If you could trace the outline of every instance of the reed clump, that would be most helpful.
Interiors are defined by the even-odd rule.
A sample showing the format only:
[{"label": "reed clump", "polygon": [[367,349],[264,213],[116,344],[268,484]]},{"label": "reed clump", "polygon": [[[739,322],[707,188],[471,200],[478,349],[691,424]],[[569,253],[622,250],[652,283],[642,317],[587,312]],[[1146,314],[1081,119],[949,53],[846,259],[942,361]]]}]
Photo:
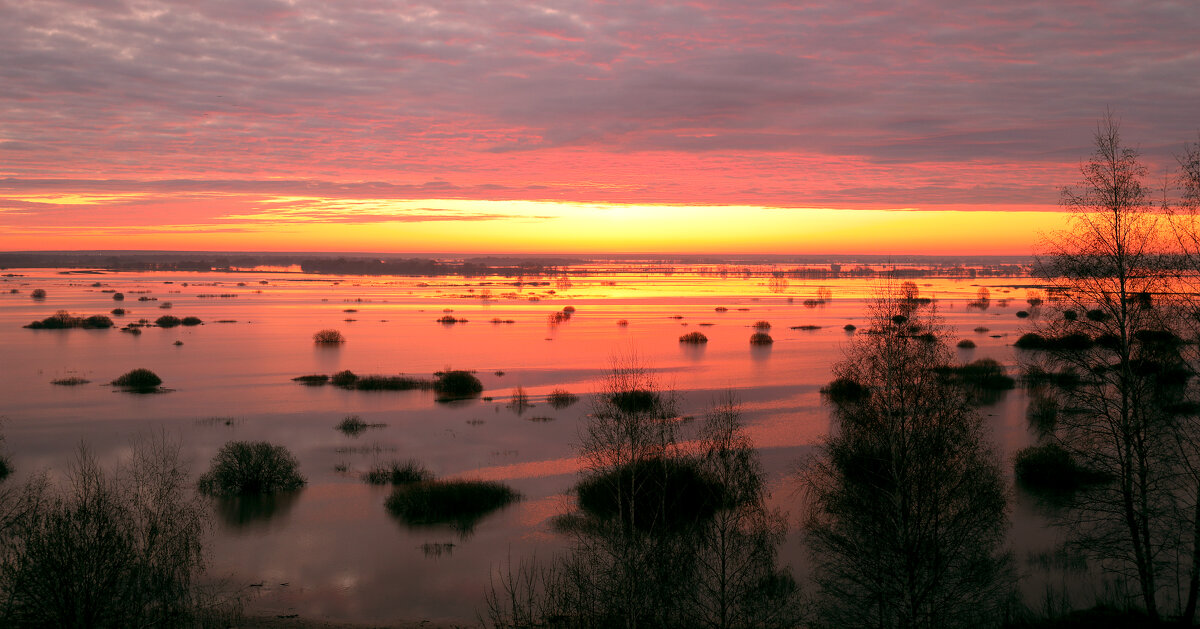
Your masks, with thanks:
[{"label": "reed clump", "polygon": [[434,477],[432,473],[419,462],[414,459],[403,460],[394,460],[387,464],[373,468],[363,475],[363,481],[373,485],[404,485],[415,483],[431,481]]}]

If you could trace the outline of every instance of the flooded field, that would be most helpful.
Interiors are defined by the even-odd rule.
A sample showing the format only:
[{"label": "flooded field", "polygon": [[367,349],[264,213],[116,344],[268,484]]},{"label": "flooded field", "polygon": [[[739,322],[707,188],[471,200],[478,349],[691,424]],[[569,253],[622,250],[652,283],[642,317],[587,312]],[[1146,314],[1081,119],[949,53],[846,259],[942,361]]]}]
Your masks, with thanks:
[{"label": "flooded field", "polygon": [[[660,385],[678,395],[682,416],[699,417],[720,397],[732,391],[768,474],[772,504],[788,511],[791,530],[780,557],[803,577],[806,554],[795,532],[800,500],[793,473],[829,427],[829,412],[819,392],[852,334],[845,325],[863,326],[865,300],[883,284],[878,278],[772,281],[768,278],[688,272],[595,274],[566,278],[445,277],[413,278],[327,276],[262,270],[233,273],[61,273],[54,269],[10,269],[0,284],[0,344],[3,354],[0,406],[5,444],[18,477],[39,471],[59,479],[83,443],[107,466],[122,461],[136,437],[161,432],[181,443],[196,477],[222,445],[231,440],[270,441],[294,452],[309,486],[276,501],[234,505],[213,501],[216,524],[209,540],[209,575],[248,593],[247,611],[355,621],[426,618],[442,621],[472,621],[493,569],[527,555],[549,556],[564,545],[549,521],[572,509],[580,430],[591,407],[589,399],[615,364],[636,363],[654,372]],[[439,477],[500,480],[521,493],[522,500],[484,519],[467,532],[440,527],[407,527],[384,510],[388,488],[365,484],[360,476],[376,464],[415,458]],[[969,338],[976,347],[956,350],[961,361],[992,357],[1016,372],[1013,344],[1027,321],[1016,314],[1028,310],[1026,278],[946,279],[915,279],[922,296],[935,299],[952,343]],[[442,404],[432,391],[366,391],[298,384],[294,376],[342,372],[426,377],[445,369],[473,370],[485,387],[480,397]],[[1008,475],[1012,453],[1033,441],[1024,418],[1026,396],[1017,388],[983,410]],[[1050,546],[1054,536],[1024,497],[1016,494],[1010,538],[1023,571],[1025,555]],[[62,310],[81,316],[108,314],[117,326],[110,329],[33,330],[21,327]],[[145,395],[118,392],[106,383],[138,366],[156,372],[169,392]],[[121,331],[124,324],[165,315],[200,318],[200,325]],[[558,388],[580,396],[574,405],[551,405],[546,397]],[[370,426],[352,435],[334,429],[349,414]],[[314,344],[315,331],[340,330],[344,344]],[[758,322],[768,322],[772,345],[750,345]],[[990,308],[967,308],[981,286],[991,290]],[[680,343],[680,335],[700,331],[709,339],[702,345]],[[67,377],[90,381],[73,387],[51,383]],[[519,387],[533,406],[512,405]]]}]

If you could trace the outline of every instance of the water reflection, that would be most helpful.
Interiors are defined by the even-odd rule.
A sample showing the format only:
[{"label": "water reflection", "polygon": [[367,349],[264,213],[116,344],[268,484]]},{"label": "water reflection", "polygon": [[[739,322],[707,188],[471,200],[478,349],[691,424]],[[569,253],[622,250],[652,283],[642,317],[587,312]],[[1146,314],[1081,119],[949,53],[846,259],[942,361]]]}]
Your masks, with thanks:
[{"label": "water reflection", "polygon": [[284,526],[288,513],[292,510],[301,492],[291,492],[218,498],[213,501],[216,513],[220,521],[228,528],[242,532],[263,531]]},{"label": "water reflection", "polygon": [[493,580],[487,601],[486,624],[499,627],[569,626],[574,627],[650,626],[657,627],[793,627],[800,619],[798,588],[790,573],[778,567],[775,554],[787,531],[784,515],[765,507],[764,477],[755,451],[743,431],[737,407],[731,398],[710,412],[698,433],[699,451],[681,448],[674,397],[658,389],[647,371],[616,369],[596,402],[584,434],[581,457],[588,462],[576,490],[581,510],[558,517],[555,528],[572,540],[570,552],[542,565],[532,558],[504,570]]}]

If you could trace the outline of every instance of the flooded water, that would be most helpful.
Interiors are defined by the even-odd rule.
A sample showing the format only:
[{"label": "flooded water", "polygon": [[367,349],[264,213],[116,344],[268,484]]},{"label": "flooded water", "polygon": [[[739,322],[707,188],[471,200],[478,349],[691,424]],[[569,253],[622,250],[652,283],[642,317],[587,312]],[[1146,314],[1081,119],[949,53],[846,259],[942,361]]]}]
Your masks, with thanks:
[{"label": "flooded water", "polygon": [[[473,620],[492,569],[533,553],[546,557],[564,546],[548,521],[571,508],[579,435],[593,394],[615,361],[633,361],[655,372],[660,383],[678,395],[683,415],[701,416],[715,399],[732,390],[770,478],[771,503],[790,512],[794,532],[800,498],[789,475],[828,429],[830,415],[819,394],[850,336],[845,324],[864,325],[864,302],[881,281],[860,279],[770,281],[761,277],[703,275],[676,268],[673,272],[530,279],[546,284],[514,286],[514,278],[380,278],[317,276],[291,272],[62,274],[52,269],[10,269],[0,284],[0,409],[7,449],[18,476],[41,470],[59,478],[82,442],[107,465],[121,460],[136,437],[161,430],[181,442],[197,477],[224,442],[263,439],[293,451],[309,484],[299,493],[267,504],[213,505],[216,522],[209,545],[209,574],[251,594],[247,608],[254,613],[379,622],[397,619]],[[380,462],[415,457],[440,477],[500,479],[521,493],[523,500],[483,520],[467,535],[436,527],[408,528],[387,514],[383,505],[389,490],[362,483],[360,474]],[[1028,279],[915,279],[923,296],[934,297],[954,340],[972,339],[977,348],[956,350],[963,361],[992,357],[1014,370],[1013,343],[1021,331]],[[486,389],[480,398],[445,405],[429,391],[359,391],[297,385],[292,377],[349,370],[359,374],[430,376],[445,368],[474,370]],[[202,326],[146,329],[139,336],[112,329],[30,330],[21,326],[63,310],[80,315],[106,314],[116,306],[129,310],[116,324],[171,315],[200,317]],[[983,410],[1008,474],[1012,453],[1033,441],[1024,421],[1025,396],[1017,389]],[[1054,537],[1024,498],[1017,496],[1011,537],[1019,556],[1048,547]],[[104,384],[136,366],[154,370],[171,392],[144,396],[119,392]],[[379,426],[349,437],[333,427],[351,413]],[[793,531],[780,553],[801,574],[805,552]],[[769,321],[774,344],[754,347],[748,342],[757,321]],[[556,409],[544,400],[556,388],[582,396],[572,407]],[[314,331],[340,329],[347,342],[336,347],[314,345]],[[991,288],[992,304],[987,310],[966,308],[981,285]],[[518,413],[507,405],[519,385],[535,406]],[[679,343],[680,334],[701,330],[709,342],[698,346]],[[52,385],[66,376],[91,380],[79,386]],[[555,324],[551,317],[571,305],[574,315]],[[48,293],[43,301],[29,296],[38,287]],[[447,313],[466,323],[438,323]],[[808,304],[827,289],[830,299]],[[119,304],[108,290],[125,294]]]}]

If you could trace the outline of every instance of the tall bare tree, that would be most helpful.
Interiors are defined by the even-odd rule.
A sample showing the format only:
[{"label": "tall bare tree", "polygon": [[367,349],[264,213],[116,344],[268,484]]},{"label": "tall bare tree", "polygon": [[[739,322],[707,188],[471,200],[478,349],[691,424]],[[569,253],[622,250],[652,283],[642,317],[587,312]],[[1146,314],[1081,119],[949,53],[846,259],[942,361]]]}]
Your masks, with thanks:
[{"label": "tall bare tree", "polygon": [[1195,456],[1184,453],[1179,440],[1185,427],[1178,414],[1189,376],[1179,354],[1177,293],[1171,280],[1173,252],[1164,215],[1153,203],[1143,181],[1147,173],[1137,151],[1122,143],[1118,122],[1109,114],[1096,126],[1094,154],[1081,166],[1082,179],[1076,186],[1063,189],[1061,204],[1073,214],[1071,230],[1050,236],[1039,259],[1039,272],[1051,286],[1057,314],[1040,318],[1035,333],[1049,339],[1031,358],[1054,371],[1071,371],[1079,380],[1056,391],[1062,409],[1051,438],[1080,464],[1110,478],[1112,482],[1094,484],[1078,495],[1068,520],[1074,540],[1110,571],[1133,583],[1146,612],[1156,620],[1162,612],[1161,597],[1179,566],[1180,508],[1191,501],[1180,494],[1184,468]]}]

